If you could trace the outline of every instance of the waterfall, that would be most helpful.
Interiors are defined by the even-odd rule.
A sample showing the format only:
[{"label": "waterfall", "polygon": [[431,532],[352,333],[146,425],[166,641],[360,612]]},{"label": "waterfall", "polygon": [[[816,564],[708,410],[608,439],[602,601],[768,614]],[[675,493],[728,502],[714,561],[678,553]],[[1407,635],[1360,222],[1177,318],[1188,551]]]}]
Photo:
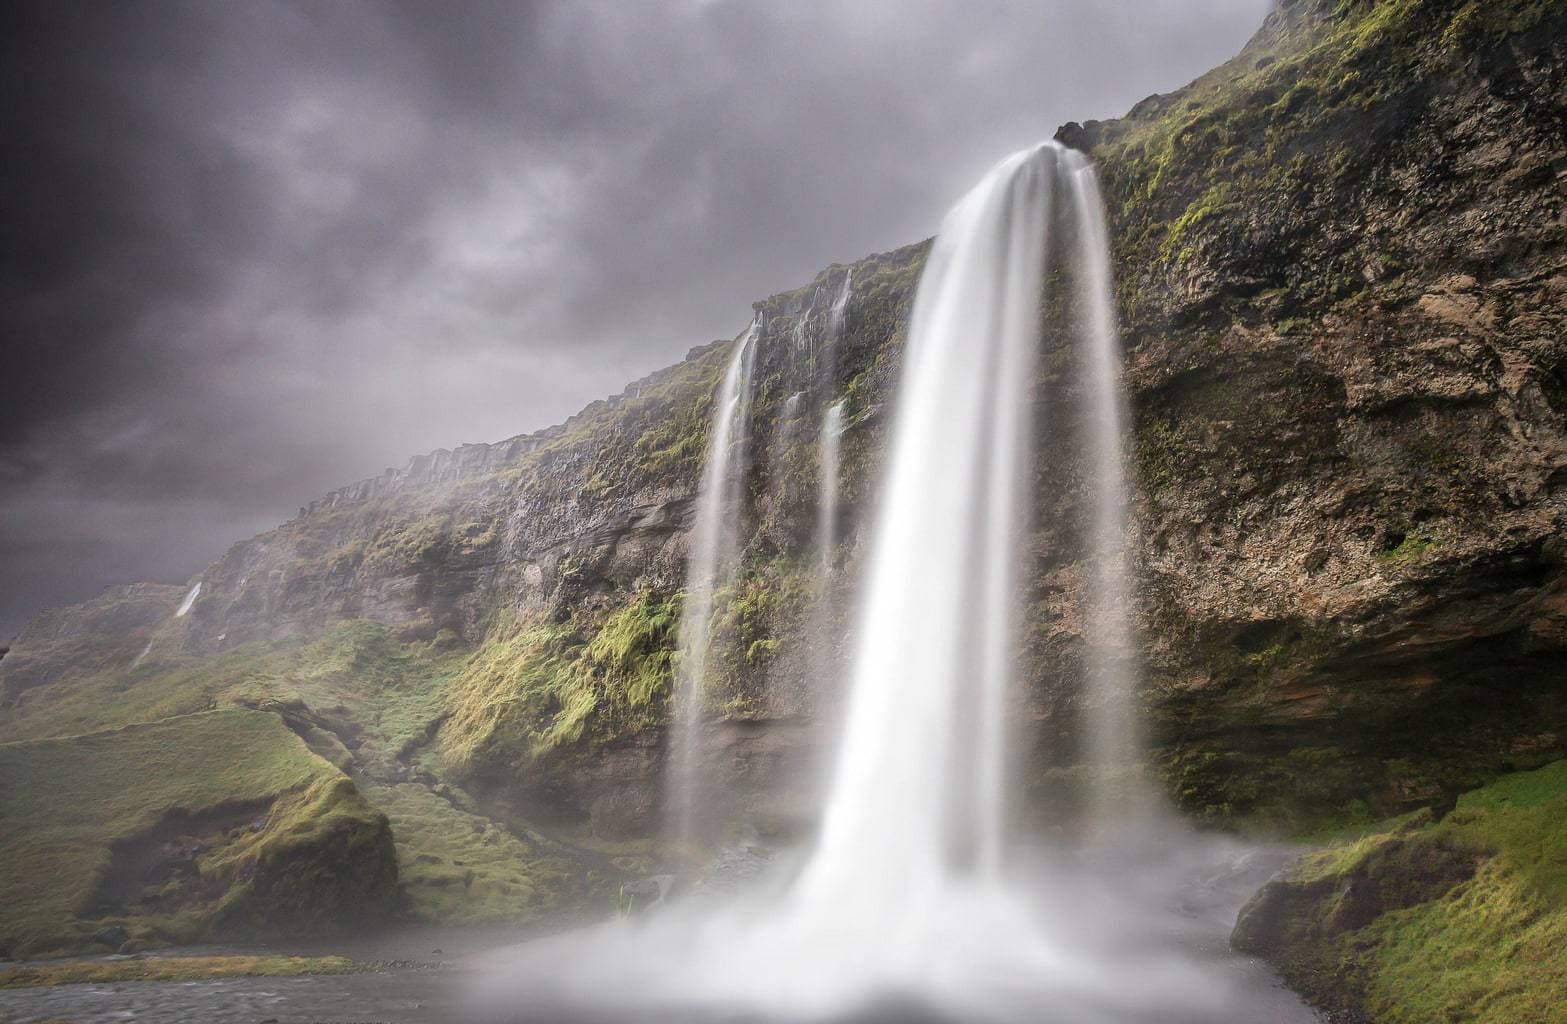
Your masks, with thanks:
[{"label": "waterfall", "polygon": [[[833,657],[833,635],[837,632],[838,616],[832,588],[833,564],[838,541],[841,436],[845,427],[844,415],[847,398],[827,403],[823,411],[818,436],[818,474],[817,507],[814,541],[817,558],[815,586],[817,602],[811,618],[812,674],[819,686],[837,670]],[[837,349],[843,330],[847,306],[852,294],[853,270],[846,271],[837,295],[829,308],[823,345],[815,364],[816,386],[824,395],[830,396],[837,387]]]},{"label": "waterfall", "polygon": [[756,348],[762,328],[758,317],[736,343],[717,396],[690,540],[685,597],[679,629],[680,649],[674,692],[673,728],[667,777],[666,804],[670,836],[682,849],[694,846],[704,789],[701,760],[705,678],[709,652],[714,595],[732,575],[738,557],[740,502],[747,455],[749,413]]},{"label": "waterfall", "polygon": [[[832,552],[837,543],[840,446],[846,399],[840,399],[827,405],[823,414],[819,437],[818,510],[815,541],[819,557],[819,590],[825,588],[831,567]],[[843,332],[847,306],[852,294],[853,269],[846,271],[838,293],[829,309],[821,357],[816,366],[816,384],[828,396],[837,386],[837,349]]]},{"label": "waterfall", "polygon": [[1124,818],[1146,808],[1147,797],[1137,780],[1116,778],[1134,767],[1140,746],[1134,702],[1137,682],[1133,628],[1133,599],[1128,528],[1130,514],[1123,442],[1129,415],[1121,383],[1120,345],[1111,295],[1108,244],[1095,170],[1075,150],[1066,156],[1073,183],[1073,214],[1082,252],[1077,268],[1088,398],[1085,410],[1085,444],[1094,473],[1087,555],[1091,568],[1088,607],[1094,629],[1088,640],[1086,680],[1090,691],[1086,723],[1088,760],[1099,769],[1090,799],[1090,819],[1102,824]]},{"label": "waterfall", "polygon": [[[773,883],[718,906],[693,903],[534,949],[520,976],[512,963],[505,1019],[561,1020],[802,1021],[884,1020],[1171,1024],[1247,1019],[1308,1020],[1305,1008],[1232,1015],[1246,984],[1270,985],[1214,954],[1238,907],[1220,903],[1214,933],[1194,931],[1194,913],[1172,909],[1175,886],[1189,885],[1199,906],[1238,858],[1231,847],[1206,847],[1183,832],[1073,854],[1034,846],[1026,863],[1009,835],[1009,728],[1035,466],[1072,465],[1075,442],[1091,477],[1080,555],[1089,579],[1085,604],[1088,676],[1089,697],[1085,744],[1097,763],[1121,765],[1135,758],[1132,623],[1123,438],[1126,419],[1100,201],[1092,170],[1081,156],[1052,143],[1017,153],[994,168],[947,216],[928,256],[913,306],[856,623],[846,701],[816,840]],[[703,642],[703,595],[720,565],[715,538],[728,471],[722,460],[744,395],[748,341],[740,346],[721,394],[694,549],[687,641]],[[836,539],[831,519],[841,402],[825,410],[818,542]],[[1078,428],[1035,452],[1036,391],[1081,414]],[[1042,385],[1035,368],[1040,347],[1069,349],[1080,380]],[[1063,260],[1074,292],[1046,296],[1047,260]],[[702,651],[694,645],[682,660],[682,692],[693,694]],[[1096,814],[1126,815],[1106,785],[1092,803]],[[1073,298],[1064,326],[1047,316],[1047,299]]]},{"label": "waterfall", "polygon": [[837,295],[829,308],[823,346],[815,366],[815,376],[818,387],[826,394],[831,394],[837,385],[837,349],[844,328],[847,306],[852,294],[853,280],[853,271],[850,267],[845,273]]},{"label": "waterfall", "polygon": [[817,515],[815,535],[818,562],[817,571],[817,593],[825,595],[829,583],[834,550],[838,541],[837,530],[841,435],[844,428],[844,399],[829,405],[823,413],[819,439],[819,469]]},{"label": "waterfall", "polygon": [[918,286],[908,336],[879,514],[873,526],[866,592],[855,644],[849,703],[817,850],[801,881],[802,891],[824,903],[896,906],[939,886],[957,854],[994,862],[1000,841],[999,739],[1010,664],[1019,504],[1017,492],[1029,433],[1028,397],[1038,333],[1044,241],[1058,151],[1047,147],[1014,155],[995,169],[945,218]]},{"label": "waterfall", "polygon": [[202,584],[199,580],[187,593],[175,613],[175,617],[182,617],[189,613],[200,594],[202,589]]}]

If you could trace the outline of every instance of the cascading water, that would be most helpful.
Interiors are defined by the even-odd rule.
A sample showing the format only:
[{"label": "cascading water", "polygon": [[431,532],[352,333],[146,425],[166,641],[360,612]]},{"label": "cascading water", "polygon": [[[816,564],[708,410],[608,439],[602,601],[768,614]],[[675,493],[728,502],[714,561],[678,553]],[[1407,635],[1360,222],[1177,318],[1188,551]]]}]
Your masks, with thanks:
[{"label": "cascading water", "polygon": [[[1048,144],[1009,156],[951,211],[930,253],[914,303],[879,509],[873,524],[846,706],[818,836],[810,851],[773,885],[719,906],[696,903],[527,948],[491,991],[490,1010],[499,1019],[663,1021],[1049,1021],[1055,1024],[1171,1024],[1218,1020],[1282,1024],[1313,1019],[1296,1002],[1231,963],[1192,955],[1194,921],[1213,909],[1199,900],[1172,913],[1167,891],[1236,852],[1185,837],[1079,855],[1034,848],[1027,859],[1007,857],[1007,712],[1014,667],[1035,381],[1048,257],[1072,261],[1083,322],[1054,339],[1078,348],[1087,379],[1083,453],[1094,474],[1087,545],[1091,619],[1089,748],[1096,758],[1118,762],[1133,755],[1131,644],[1119,367],[1101,215],[1092,172],[1078,154]],[[697,679],[712,583],[722,562],[712,517],[720,516],[754,331],[737,351],[720,398],[694,546],[681,687]],[[1076,248],[1063,254],[1046,235],[1060,225]],[[693,705],[687,700],[677,728],[692,729]],[[1126,813],[1101,799],[1100,813]]]},{"label": "cascading water", "polygon": [[1029,428],[1028,395],[1038,331],[1046,226],[1057,161],[1056,149],[1046,147],[1005,160],[947,216],[928,259],[912,313],[880,512],[873,529],[864,608],[857,629],[848,710],[817,849],[799,883],[805,899],[855,907],[856,914],[908,905],[944,883],[957,861],[968,857],[994,869],[1000,843],[1000,723],[1008,680],[1019,504],[1017,492]]},{"label": "cascading water", "polygon": [[175,617],[182,617],[190,612],[201,592],[202,588],[202,584],[199,580],[187,593],[175,613]]},{"label": "cascading water", "polygon": [[1090,819],[1101,823],[1139,816],[1151,802],[1135,773],[1139,742],[1134,703],[1137,682],[1132,627],[1132,572],[1128,539],[1129,505],[1123,444],[1128,417],[1121,379],[1120,350],[1110,287],[1108,242],[1095,170],[1079,153],[1067,153],[1067,167],[1074,180],[1072,211],[1082,253],[1078,269],[1079,303],[1082,314],[1082,348],[1087,371],[1085,443],[1094,472],[1088,550],[1091,575],[1088,609],[1095,630],[1088,636],[1087,675],[1089,699],[1087,759],[1099,769],[1091,796]]},{"label": "cascading water", "polygon": [[[816,554],[815,605],[810,623],[811,674],[819,687],[836,676],[839,668],[835,654],[840,612],[833,584],[834,566],[838,543],[841,447],[847,398],[825,404],[818,433],[817,509],[814,540]],[[843,331],[848,303],[852,294],[853,271],[851,267],[845,274],[837,296],[829,309],[824,339],[815,361],[816,384],[820,391],[830,394],[837,381],[837,350]]]},{"label": "cascading water", "polygon": [[756,319],[737,342],[716,398],[703,476],[698,489],[696,515],[691,532],[686,591],[680,626],[680,654],[674,692],[674,709],[666,793],[670,838],[682,849],[694,848],[704,788],[700,766],[703,689],[709,651],[714,595],[733,572],[738,555],[739,505],[747,455],[749,414],[757,343],[762,323]]},{"label": "cascading water", "polygon": [[819,469],[817,515],[815,543],[817,548],[818,572],[817,588],[819,593],[826,590],[831,572],[833,553],[838,541],[837,532],[841,437],[844,427],[844,400],[830,404],[823,413],[819,439]]}]

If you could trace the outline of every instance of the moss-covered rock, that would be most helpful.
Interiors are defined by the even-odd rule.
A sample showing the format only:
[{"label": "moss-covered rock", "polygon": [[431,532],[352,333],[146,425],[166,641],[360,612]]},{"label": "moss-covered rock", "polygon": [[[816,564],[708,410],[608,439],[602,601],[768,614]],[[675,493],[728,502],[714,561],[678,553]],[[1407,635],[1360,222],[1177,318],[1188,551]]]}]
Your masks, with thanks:
[{"label": "moss-covered rock", "polygon": [[314,754],[275,715],[235,707],[79,736],[0,745],[0,900],[0,945],[16,955],[82,946],[113,924],[130,925],[121,939],[145,943],[242,936],[272,937],[347,928],[387,918],[396,907],[397,870],[387,818],[369,806],[346,776]]},{"label": "moss-covered rock", "polygon": [[1231,940],[1237,948],[1276,963],[1290,984],[1323,1006],[1362,1012],[1378,1024],[1425,1024],[1435,1020],[1481,1024],[1561,1024],[1567,1012],[1567,844],[1561,826],[1567,815],[1567,760],[1536,771],[1511,775],[1462,797],[1444,818],[1424,809],[1388,827],[1305,856],[1267,886],[1243,909]]}]

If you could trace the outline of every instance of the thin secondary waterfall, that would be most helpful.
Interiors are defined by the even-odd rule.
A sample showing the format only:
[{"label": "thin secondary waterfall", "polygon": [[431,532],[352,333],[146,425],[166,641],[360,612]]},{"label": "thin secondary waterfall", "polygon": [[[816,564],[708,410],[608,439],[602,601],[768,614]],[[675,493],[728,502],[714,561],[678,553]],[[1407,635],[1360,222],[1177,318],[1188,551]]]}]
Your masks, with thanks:
[{"label": "thin secondary waterfall", "polygon": [[819,437],[819,470],[816,533],[815,539],[818,563],[818,591],[825,591],[830,577],[834,551],[838,542],[837,532],[841,437],[844,427],[844,399],[831,404],[824,410]]},{"label": "thin secondary waterfall", "polygon": [[761,320],[756,320],[738,340],[716,398],[704,469],[698,492],[696,516],[691,533],[686,590],[680,626],[680,650],[674,694],[674,717],[667,782],[666,802],[671,838],[683,848],[691,848],[695,839],[697,812],[704,794],[700,759],[705,677],[708,659],[714,595],[733,572],[737,561],[741,490],[747,457],[749,415],[757,344],[761,331]]},{"label": "thin secondary waterfall", "polygon": [[1087,682],[1090,692],[1086,720],[1088,760],[1098,767],[1089,807],[1091,819],[1103,824],[1146,810],[1148,797],[1134,771],[1140,747],[1135,704],[1137,678],[1133,626],[1133,597],[1128,528],[1130,514],[1124,448],[1128,411],[1121,379],[1120,345],[1111,293],[1107,235],[1095,169],[1079,154],[1069,151],[1066,161],[1073,180],[1073,214],[1082,254],[1078,266],[1079,305],[1083,321],[1081,332],[1088,398],[1085,414],[1085,442],[1094,471],[1088,558],[1091,566],[1089,616],[1095,627],[1087,638]]},{"label": "thin secondary waterfall", "polygon": [[843,332],[847,308],[853,290],[853,271],[850,267],[846,272],[838,293],[829,309],[824,342],[815,371],[818,384],[827,392],[836,387],[838,347]]},{"label": "thin secondary waterfall", "polygon": [[[818,590],[824,590],[828,581],[833,551],[838,541],[837,532],[841,436],[844,426],[845,398],[827,405],[823,413],[819,436],[818,510],[815,541],[818,553]],[[836,387],[838,346],[843,332],[847,306],[852,294],[853,270],[846,271],[838,293],[829,309],[824,339],[816,370],[817,385],[828,395]]]}]

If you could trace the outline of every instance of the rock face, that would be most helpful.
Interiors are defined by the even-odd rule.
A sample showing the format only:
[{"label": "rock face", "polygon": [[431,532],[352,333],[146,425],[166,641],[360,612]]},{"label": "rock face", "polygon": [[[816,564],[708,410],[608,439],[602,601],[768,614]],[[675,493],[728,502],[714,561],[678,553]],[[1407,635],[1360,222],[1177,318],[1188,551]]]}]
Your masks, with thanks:
[{"label": "rock face", "polygon": [[1125,120],[1095,127],[1091,141],[1109,192],[1137,431],[1154,676],[1178,785],[1194,809],[1259,811],[1271,803],[1270,785],[1304,792],[1338,774],[1324,807],[1352,789],[1387,807],[1470,787],[1486,774],[1562,752],[1567,716],[1560,666],[1567,630],[1567,139],[1564,12],[1545,4],[1284,3],[1238,58],[1178,92],[1145,101]]},{"label": "rock face", "polygon": [[101,596],[82,604],[45,611],[31,620],[14,643],[16,650],[3,653],[4,669],[0,673],[0,707],[19,698],[23,691],[44,684],[67,672],[89,672],[130,662],[145,646],[157,626],[174,615],[185,592],[182,587],[151,583],[136,583],[108,588]]},{"label": "rock face", "polygon": [[[1177,92],[1144,100],[1123,120],[1065,127],[1060,137],[1094,156],[1106,191],[1134,417],[1151,741],[1174,798],[1197,816],[1297,821],[1410,807],[1567,752],[1567,544],[1567,71],[1567,11],[1546,3],[1285,0],[1238,58]],[[430,455],[312,503],[279,529],[239,544],[197,578],[203,589],[185,616],[171,617],[185,588],[149,588],[149,618],[101,630],[95,673],[132,660],[147,635],[198,665],[253,642],[305,642],[345,618],[382,622],[404,642],[474,649],[428,712],[428,749],[508,820],[546,818],[613,837],[648,834],[657,818],[662,736],[686,541],[713,396],[732,345],[717,341],[547,432]],[[757,303],[760,334],[746,491],[744,568],[718,599],[709,767],[755,816],[783,813],[799,793],[757,804],[818,741],[813,724],[833,701],[845,624],[813,621],[817,438],[825,406],[846,401],[840,532],[829,590],[846,607],[912,295],[926,249],[920,244],[826,271],[807,286]],[[1039,481],[1024,707],[1041,740],[1032,767],[1042,795],[1070,776],[1072,721],[1085,699],[1068,684],[1081,658],[1082,573],[1062,524],[1086,493],[1079,471]],[[29,627],[0,666],[1,701],[47,702],[48,681],[74,669],[53,647],[63,623],[87,616],[86,605]],[[848,272],[853,288],[835,341],[827,312]],[[1057,352],[1045,353],[1041,385],[1065,373]]]}]

